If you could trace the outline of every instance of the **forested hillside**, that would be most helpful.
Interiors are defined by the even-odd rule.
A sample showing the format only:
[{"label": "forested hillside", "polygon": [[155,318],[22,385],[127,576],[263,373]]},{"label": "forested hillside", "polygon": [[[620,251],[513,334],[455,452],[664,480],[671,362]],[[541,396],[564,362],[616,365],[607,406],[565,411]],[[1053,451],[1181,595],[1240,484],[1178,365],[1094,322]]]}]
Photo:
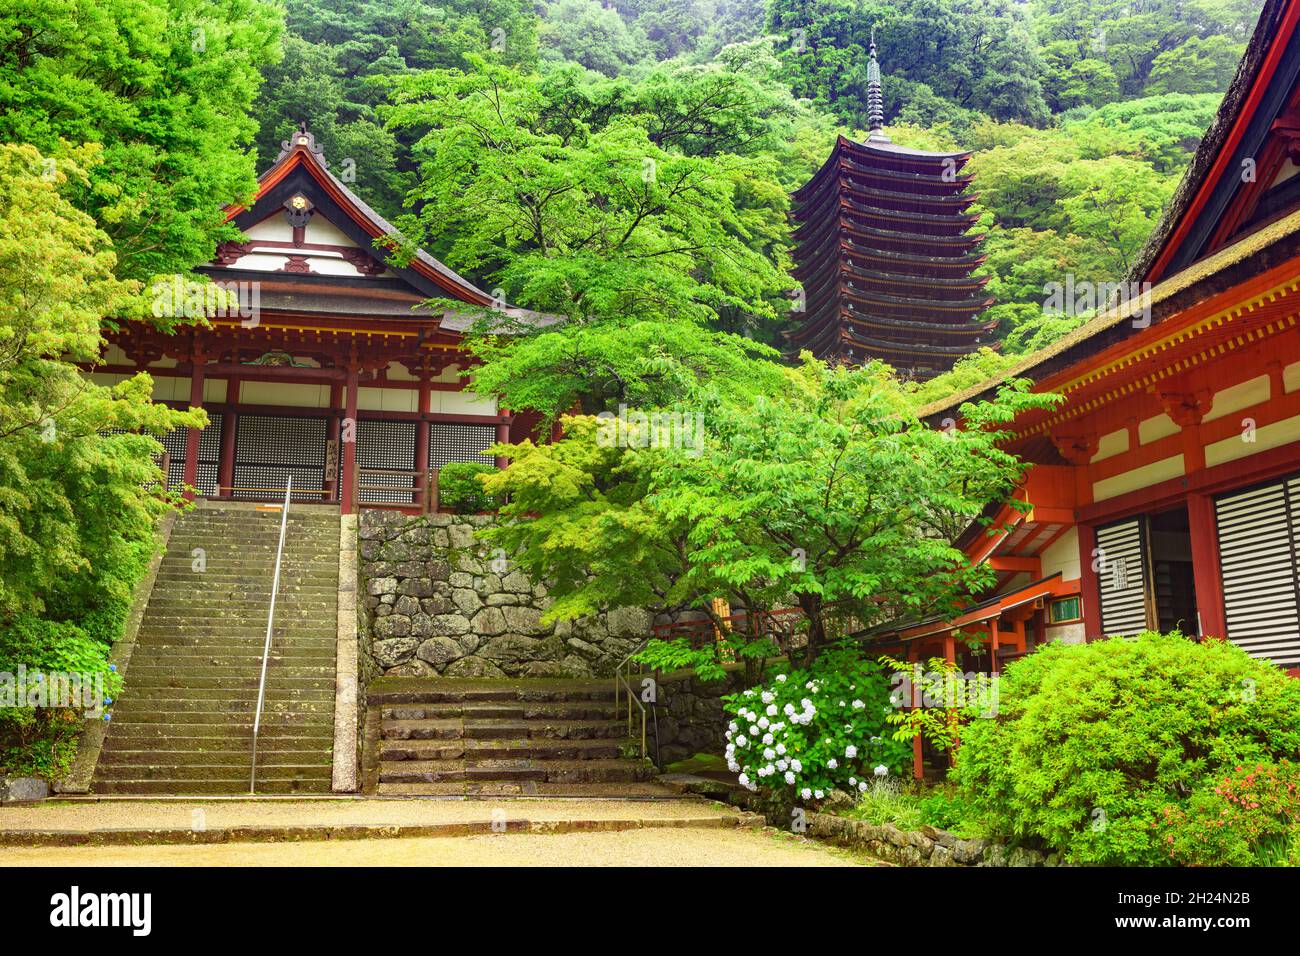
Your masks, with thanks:
[{"label": "forested hillside", "polygon": [[[887,122],[896,141],[918,147],[973,149],[989,272],[1005,354],[1043,346],[1080,319],[1042,316],[1043,285],[1066,274],[1095,283],[1124,281],[1235,70],[1257,13],[1253,0],[696,0],[445,0],[288,0],[283,60],[268,68],[258,104],[260,164],[266,166],[291,128],[306,119],[335,160],[350,159],[358,192],[390,218],[412,208],[428,223],[429,183],[413,195],[436,141],[422,138],[437,122],[393,107],[391,96],[423,71],[449,69],[477,75],[490,64],[507,67],[542,105],[531,131],[546,136],[550,119],[562,114],[573,129],[563,142],[572,150],[584,136],[624,122],[643,127],[649,143],[667,153],[746,166],[745,187],[736,199],[746,215],[745,245],[778,271],[787,267],[783,193],[801,184],[824,159],[837,132],[858,136],[865,122],[868,47],[874,33],[882,66]],[[436,252],[485,281],[506,281],[497,271],[509,248],[487,253],[453,215],[419,232]],[[783,321],[782,290],[769,287],[756,303],[720,310],[719,327],[775,343]],[[527,299],[518,273],[506,291]],[[530,304],[555,308],[559,303],[543,298]]]}]

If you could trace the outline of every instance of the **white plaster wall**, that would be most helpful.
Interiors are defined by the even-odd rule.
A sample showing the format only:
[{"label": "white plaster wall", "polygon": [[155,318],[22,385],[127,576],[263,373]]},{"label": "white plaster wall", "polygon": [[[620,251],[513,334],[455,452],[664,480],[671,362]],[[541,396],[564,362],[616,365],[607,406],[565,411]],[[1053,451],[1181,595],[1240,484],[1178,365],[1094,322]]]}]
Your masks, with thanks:
[{"label": "white plaster wall", "polygon": [[282,405],[294,407],[317,408],[329,408],[330,386],[325,384],[289,383],[245,381],[240,386],[240,404]]},{"label": "white plaster wall", "polygon": [[1244,429],[1242,433],[1205,446],[1206,467],[1212,467],[1219,464],[1244,458],[1257,453],[1295,441],[1300,440],[1300,415],[1257,428],[1254,432],[1254,442],[1246,441],[1247,434]]},{"label": "white plaster wall", "polygon": [[1215,420],[1268,400],[1270,396],[1270,379],[1265,374],[1214,393],[1212,405],[1210,411],[1204,415],[1202,421],[1207,422]]},{"label": "white plaster wall", "polygon": [[1129,429],[1122,429],[1099,437],[1097,453],[1092,457],[1091,462],[1097,462],[1128,451],[1129,447]]},{"label": "white plaster wall", "polygon": [[1044,578],[1060,571],[1063,580],[1076,580],[1081,577],[1080,560],[1078,545],[1078,527],[1071,527],[1040,553],[1041,574]]},{"label": "white plaster wall", "polygon": [[1153,485],[1174,478],[1183,476],[1185,472],[1184,456],[1180,454],[1093,483],[1093,496],[1095,501],[1100,501]]}]

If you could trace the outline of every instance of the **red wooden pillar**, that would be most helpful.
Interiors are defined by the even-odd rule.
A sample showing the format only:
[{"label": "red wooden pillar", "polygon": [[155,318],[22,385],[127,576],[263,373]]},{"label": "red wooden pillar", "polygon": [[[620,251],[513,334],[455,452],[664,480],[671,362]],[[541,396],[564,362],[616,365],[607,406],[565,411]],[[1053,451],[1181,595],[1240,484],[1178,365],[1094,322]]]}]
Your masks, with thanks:
[{"label": "red wooden pillar", "polygon": [[1189,519],[1195,590],[1201,635],[1224,638],[1227,632],[1215,511],[1213,501],[1207,494],[1189,494],[1187,503]]},{"label": "red wooden pillar", "polygon": [[417,394],[417,409],[420,416],[417,422],[414,469],[418,472],[415,482],[417,491],[412,503],[420,505],[422,511],[431,510],[431,503],[427,499],[430,484],[428,471],[430,459],[430,439],[431,427],[427,416],[430,414],[431,384],[432,373],[425,369],[420,373]]},{"label": "red wooden pillar", "polygon": [[227,410],[223,416],[220,457],[217,496],[221,497],[224,489],[228,494],[234,482],[234,469],[238,424],[238,405],[240,385],[240,378],[233,376],[228,379],[226,400]]},{"label": "red wooden pillar", "polygon": [[1100,597],[1098,575],[1094,565],[1095,558],[1096,538],[1095,530],[1091,526],[1077,525],[1081,577],[1080,584],[1083,621],[1086,641],[1101,637]]},{"label": "red wooden pillar", "polygon": [[345,390],[345,411],[341,429],[342,461],[341,478],[342,482],[341,507],[341,514],[352,514],[355,508],[356,460],[356,437],[359,371],[356,363],[350,363],[347,368]]},{"label": "red wooden pillar", "polygon": [[[509,444],[512,421],[512,416],[506,411],[502,411],[497,424],[495,439],[497,444]],[[495,467],[502,470],[508,466],[508,456],[496,456],[495,461]]]},{"label": "red wooden pillar", "polygon": [[[197,483],[197,476],[201,429],[188,428],[186,439],[186,457],[183,475],[183,481],[185,486],[184,497],[188,500],[193,500],[196,495],[193,488]],[[204,367],[207,359],[200,350],[196,349],[192,361],[191,389],[189,402],[190,408],[202,408],[204,392]]]},{"label": "red wooden pillar", "polygon": [[990,638],[990,674],[996,674],[1000,673],[1000,665],[998,657],[998,653],[1000,642],[999,618],[993,618],[990,622],[989,628]]},{"label": "red wooden pillar", "polygon": [[326,479],[324,487],[326,493],[323,500],[327,502],[339,502],[341,498],[340,494],[341,452],[342,448],[341,421],[343,414],[342,401],[343,403],[342,386],[335,382],[330,385],[328,440],[334,443],[335,458],[333,476]]}]

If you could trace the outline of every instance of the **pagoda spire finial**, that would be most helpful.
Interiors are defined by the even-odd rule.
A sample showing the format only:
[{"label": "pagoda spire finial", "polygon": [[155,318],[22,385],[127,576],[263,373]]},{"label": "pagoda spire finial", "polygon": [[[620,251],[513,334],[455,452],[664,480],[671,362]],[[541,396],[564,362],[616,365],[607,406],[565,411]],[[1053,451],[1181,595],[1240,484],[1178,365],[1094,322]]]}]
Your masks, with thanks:
[{"label": "pagoda spire finial", "polygon": [[883,100],[880,69],[877,58],[877,53],[873,26],[871,32],[868,72],[868,99],[869,133],[867,142],[889,143],[890,139],[883,131],[884,121]]}]

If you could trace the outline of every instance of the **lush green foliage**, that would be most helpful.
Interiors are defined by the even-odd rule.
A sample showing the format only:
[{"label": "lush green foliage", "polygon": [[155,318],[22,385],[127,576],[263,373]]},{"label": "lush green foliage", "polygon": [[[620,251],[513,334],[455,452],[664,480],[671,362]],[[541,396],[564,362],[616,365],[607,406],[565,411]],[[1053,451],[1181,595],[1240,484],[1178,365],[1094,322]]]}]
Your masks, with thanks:
[{"label": "lush green foliage", "polygon": [[1271,664],[1251,659],[1239,647],[1219,640],[1195,643],[1178,635],[1145,634],[1133,640],[1114,639],[1082,645],[1053,644],[1008,666],[1001,678],[999,715],[970,723],[964,730],[953,776],[999,836],[1041,841],[1080,864],[1154,865],[1170,861],[1160,830],[1167,806],[1185,812],[1193,794],[1245,765],[1300,757],[1300,685]]},{"label": "lush green foliage", "polygon": [[485,492],[481,477],[495,472],[494,466],[478,462],[451,462],[439,468],[439,501],[457,513],[471,514],[495,509],[499,503],[497,497]]},{"label": "lush green foliage", "polygon": [[[681,395],[681,381],[693,381],[711,367],[729,365],[756,349],[749,342],[709,330],[708,323],[729,310],[774,320],[786,280],[778,253],[784,193],[771,179],[771,162],[703,149],[702,145],[736,135],[733,123],[715,116],[709,128],[669,124],[684,107],[670,94],[693,95],[680,87],[640,89],[641,107],[612,115],[605,104],[621,90],[591,85],[575,70],[536,78],[478,60],[474,72],[435,71],[401,81],[390,120],[396,128],[427,130],[415,146],[424,159],[421,184],[411,195],[420,212],[402,219],[407,238],[440,251],[455,265],[483,274],[510,301],[567,319],[558,326],[528,335],[482,336],[472,344],[486,365],[473,371],[476,390],[501,395],[510,408],[541,410],[549,421],[578,402],[591,413],[625,403],[662,402]],[[729,81],[716,74],[697,80],[706,92],[724,88]],[[742,201],[756,190],[769,201],[759,205]],[[737,97],[732,112],[753,108]]]},{"label": "lush green foliage", "polygon": [[1020,475],[1020,464],[997,447],[997,429],[1019,409],[1049,401],[1010,385],[993,401],[966,409],[970,428],[948,432],[931,429],[912,416],[906,394],[878,365],[850,372],[810,362],[762,388],[737,386],[726,399],[702,389],[694,400],[643,416],[566,418],[564,438],[548,445],[511,445],[512,467],[485,480],[488,489],[511,497],[503,515],[523,519],[487,533],[530,572],[553,580],[551,618],[580,616],[610,605],[700,606],[724,596],[735,610],[759,611],[796,603],[807,617],[807,644],[814,654],[829,636],[854,622],[864,624],[933,612],[961,604],[987,582],[988,568],[971,568],[948,542],[981,514],[988,501],[1004,498]]},{"label": "lush green foliage", "polygon": [[467,68],[471,54],[522,67],[534,65],[537,55],[537,19],[531,3],[515,0],[291,0],[286,4],[287,24],[283,60],[264,69],[265,78],[253,114],[263,119],[257,139],[259,168],[264,169],[276,158],[281,144],[300,123],[306,121],[324,147],[333,172],[343,177],[386,217],[398,215],[403,197],[415,185],[417,162],[411,151],[412,138],[384,127],[379,111],[395,78],[428,69]]},{"label": "lush green foliage", "polygon": [[263,0],[11,0],[0,11],[0,142],[28,143],[57,158],[75,145],[90,142],[102,145],[101,159],[72,190],[79,209],[92,213],[114,244],[119,275],[145,279],[156,274],[182,272],[211,258],[217,238],[236,235],[222,224],[221,205],[247,196],[255,186],[255,159],[247,150],[257,126],[248,113],[261,78],[259,68],[278,58],[281,12]]},{"label": "lush green foliage", "polygon": [[889,680],[885,670],[853,647],[830,647],[809,667],[776,674],[767,684],[726,698],[724,707],[733,718],[728,727],[726,754],[731,771],[738,772],[740,783],[752,790],[764,789],[805,800],[822,800],[832,789],[867,790],[869,778],[901,773],[910,761],[911,746],[891,739],[884,719],[891,710]]},{"label": "lush green foliage", "polygon": [[[103,667],[110,642],[118,637],[134,585],[153,551],[153,521],[168,505],[157,490],[161,473],[151,457],[162,449],[152,435],[183,424],[203,424],[202,414],[177,413],[150,401],[151,383],[145,374],[110,387],[93,384],[72,363],[97,361],[102,344],[99,321],[131,298],[137,285],[114,277],[115,260],[107,236],[65,197],[90,179],[70,154],[59,160],[53,177],[46,177],[44,159],[33,147],[0,146],[0,666],[21,663],[90,672]],[[50,767],[59,766],[70,731],[57,715],[24,713],[0,722],[0,734],[45,740],[35,750]],[[89,146],[75,155],[92,162],[99,151]]]}]

